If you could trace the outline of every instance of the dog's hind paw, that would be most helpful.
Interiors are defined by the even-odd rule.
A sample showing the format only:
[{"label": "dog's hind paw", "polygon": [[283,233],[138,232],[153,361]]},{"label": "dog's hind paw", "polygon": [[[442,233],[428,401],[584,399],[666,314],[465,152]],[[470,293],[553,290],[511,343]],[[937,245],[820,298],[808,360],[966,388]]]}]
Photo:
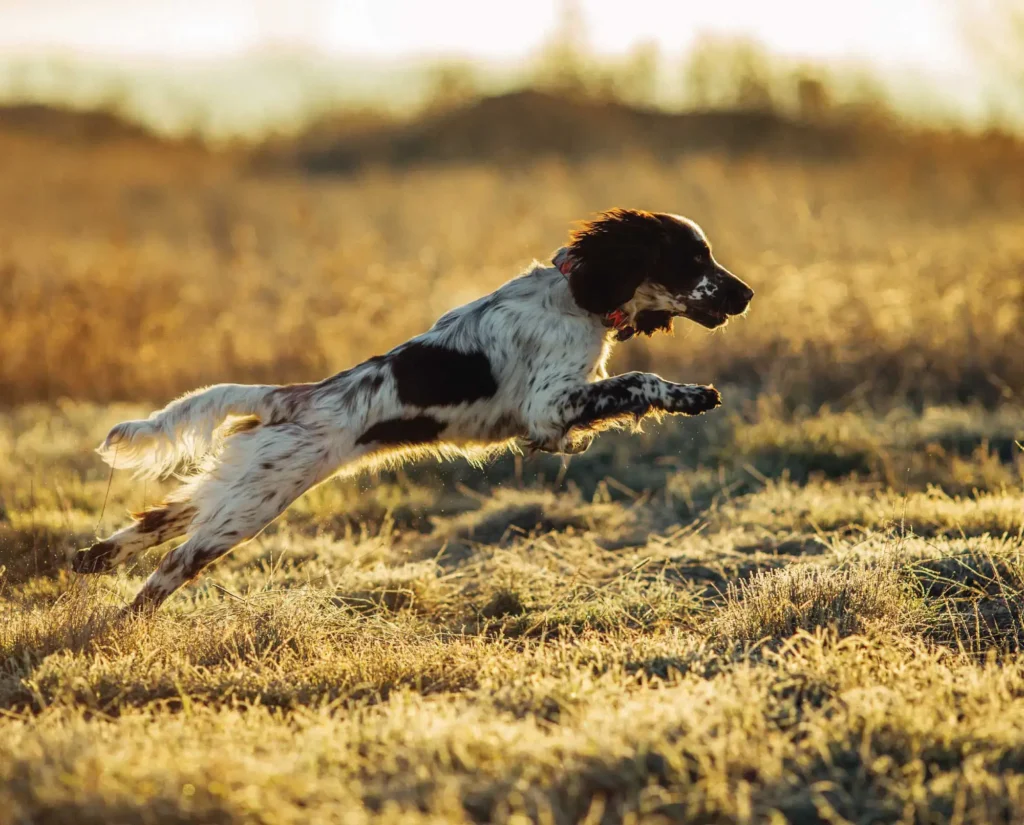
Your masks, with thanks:
[{"label": "dog's hind paw", "polygon": [[114,567],[113,558],[118,547],[113,543],[108,541],[101,541],[85,550],[78,551],[71,559],[71,567],[75,572],[83,574],[94,574],[107,572]]}]

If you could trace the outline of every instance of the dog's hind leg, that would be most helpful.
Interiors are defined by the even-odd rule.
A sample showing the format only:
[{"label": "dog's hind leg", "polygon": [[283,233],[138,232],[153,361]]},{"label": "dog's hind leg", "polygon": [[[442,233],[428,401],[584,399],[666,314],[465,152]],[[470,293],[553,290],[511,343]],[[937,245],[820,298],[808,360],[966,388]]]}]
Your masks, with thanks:
[{"label": "dog's hind leg", "polygon": [[185,534],[196,513],[195,507],[188,500],[172,500],[134,514],[133,523],[87,549],[79,551],[71,560],[72,568],[79,573],[106,573],[119,565],[131,562],[148,549]]},{"label": "dog's hind leg", "polygon": [[260,428],[233,436],[228,442],[218,463],[192,484],[189,500],[198,511],[189,528],[190,539],[166,555],[140,591],[130,608],[133,613],[154,611],[176,590],[195,577],[207,566],[237,546],[255,537],[304,492],[332,475],[339,465],[366,451],[358,447],[331,446],[324,435],[311,432],[298,425],[285,424]]}]

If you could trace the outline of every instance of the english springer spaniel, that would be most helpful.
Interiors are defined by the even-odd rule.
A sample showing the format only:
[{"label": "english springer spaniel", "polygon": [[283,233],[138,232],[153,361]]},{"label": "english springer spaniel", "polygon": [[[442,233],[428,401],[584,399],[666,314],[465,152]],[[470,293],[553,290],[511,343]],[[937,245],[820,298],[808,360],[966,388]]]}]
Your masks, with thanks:
[{"label": "english springer spaniel", "polygon": [[164,503],[133,515],[135,522],[74,556],[71,566],[80,573],[100,573],[133,560],[145,550],[187,533],[189,539],[165,555],[128,610],[152,611],[206,566],[259,533],[303,493],[334,475],[350,474],[374,464],[394,465],[418,455],[461,456],[477,461],[510,447],[564,454],[583,452],[600,430],[639,424],[647,416],[703,414],[721,404],[714,387],[671,383],[654,374],[635,372],[609,377],[606,366],[615,342],[670,329],[675,315],[714,330],[747,309],[754,291],[714,260],[707,239],[696,223],[676,215],[616,208],[580,225],[548,266],[535,262],[526,272],[488,295],[443,315],[431,329],[388,352],[317,383],[276,386],[223,384],[189,393],[148,418],[115,425],[98,451],[111,468],[133,468],[138,475],[165,476],[182,466],[189,469],[183,483]]}]

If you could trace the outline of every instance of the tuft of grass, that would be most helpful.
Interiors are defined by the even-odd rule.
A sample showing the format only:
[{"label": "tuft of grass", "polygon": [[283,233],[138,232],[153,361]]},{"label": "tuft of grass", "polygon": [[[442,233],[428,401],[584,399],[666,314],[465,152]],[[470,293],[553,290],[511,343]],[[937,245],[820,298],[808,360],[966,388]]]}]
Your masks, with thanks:
[{"label": "tuft of grass", "polygon": [[1019,548],[1012,545],[997,554],[979,549],[923,560],[913,568],[913,573],[931,602],[931,615],[927,631],[930,638],[974,655],[984,655],[991,651],[1003,654],[1017,654],[1024,646],[1024,563]]},{"label": "tuft of grass", "polygon": [[914,621],[915,607],[905,583],[894,566],[857,567],[853,566],[823,567],[812,564],[801,564],[778,570],[757,572],[747,580],[728,586],[725,603],[715,621],[714,632],[721,641],[749,644],[767,641],[776,642],[787,639],[800,631],[830,628],[843,637],[877,628],[898,631]]}]

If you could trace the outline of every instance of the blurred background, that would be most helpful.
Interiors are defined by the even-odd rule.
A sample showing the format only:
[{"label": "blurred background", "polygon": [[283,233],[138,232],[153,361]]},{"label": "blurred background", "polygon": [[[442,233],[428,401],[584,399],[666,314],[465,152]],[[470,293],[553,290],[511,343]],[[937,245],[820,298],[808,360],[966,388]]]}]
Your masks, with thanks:
[{"label": "blurred background", "polygon": [[1024,5],[1019,0],[687,1],[477,3],[459,0],[213,0],[160,3],[150,0],[0,0],[0,402],[125,401],[156,403],[208,381],[292,382],[319,378],[402,342],[451,307],[485,293],[560,245],[571,222],[614,205],[682,212],[706,227],[720,259],[758,291],[749,316],[716,335],[683,323],[674,337],[621,347],[617,366],[655,369],[668,377],[729,385],[735,412],[768,402],[785,415],[822,408],[923,409],[929,405],[1018,405],[1024,381]]},{"label": "blurred background", "polygon": [[[0,813],[0,823],[545,822],[1024,822],[1024,0],[0,0]],[[93,451],[110,428],[206,383],[315,381],[395,346],[557,250],[573,222],[614,205],[677,212],[701,222],[720,261],[757,290],[748,315],[713,333],[680,319],[674,334],[620,345],[613,366],[719,386],[725,403],[712,414],[602,437],[580,457],[506,455],[485,467],[427,461],[319,486],[275,523],[173,596],[153,621],[111,622],[160,559],[156,552],[115,576],[77,577],[67,560],[163,497],[174,484],[113,473]]]}]

